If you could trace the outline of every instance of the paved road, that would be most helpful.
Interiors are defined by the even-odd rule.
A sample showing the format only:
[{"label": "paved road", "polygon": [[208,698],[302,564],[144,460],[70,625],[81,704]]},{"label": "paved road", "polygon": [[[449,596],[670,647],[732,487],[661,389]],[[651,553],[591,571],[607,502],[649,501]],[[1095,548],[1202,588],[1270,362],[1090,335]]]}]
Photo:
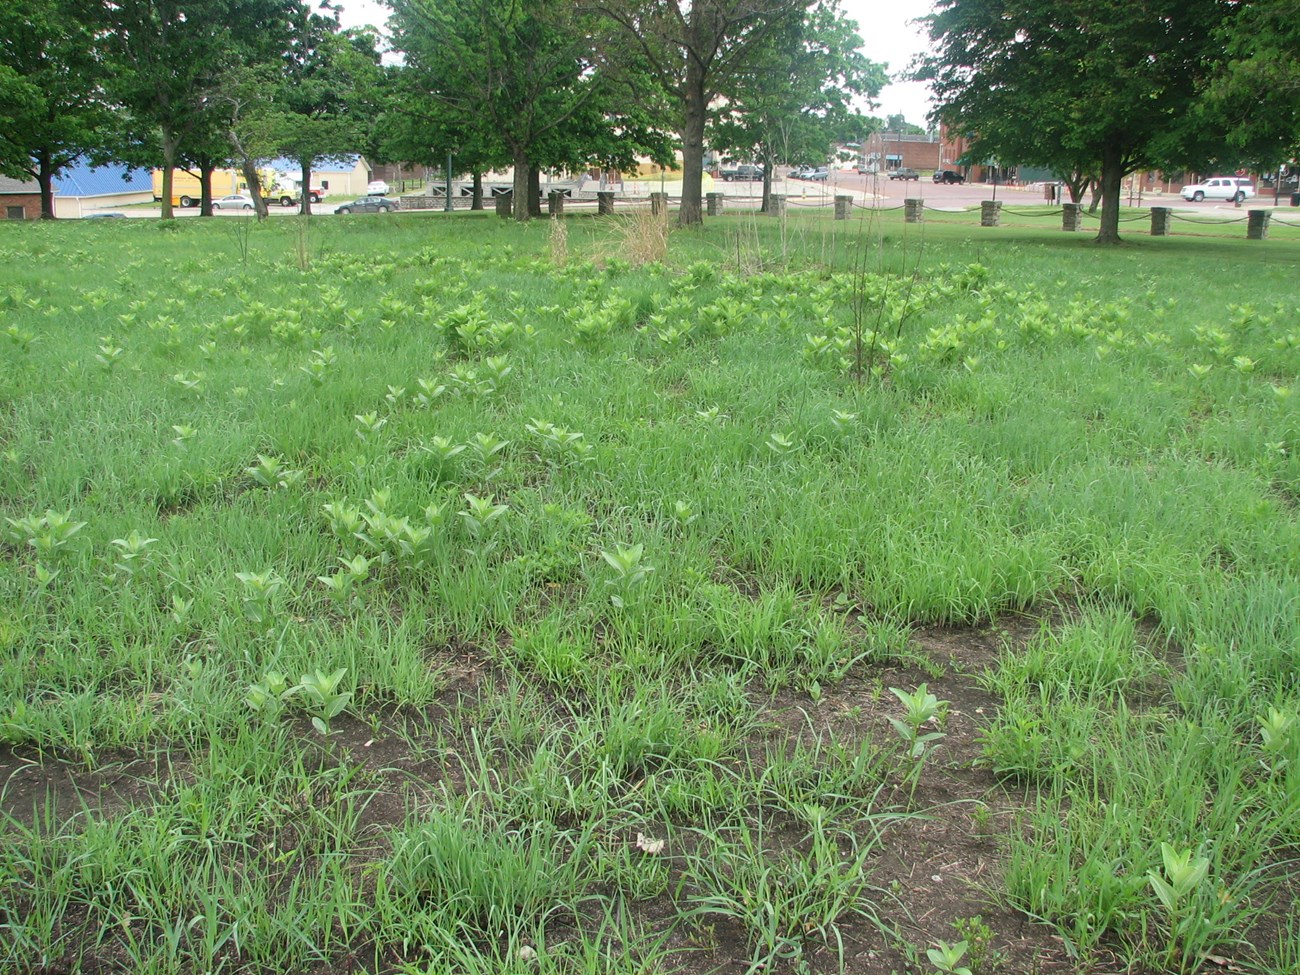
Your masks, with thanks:
[{"label": "paved road", "polygon": [[[852,194],[857,204],[888,209],[901,207],[906,198],[920,198],[929,208],[961,210],[976,206],[984,200],[1001,200],[1006,207],[1047,205],[1042,185],[1021,186],[972,183],[960,185],[935,184],[929,177],[909,181],[891,180],[882,175],[862,175],[851,172],[834,172],[827,182],[810,182],[776,178],[772,191],[786,194],[791,206],[810,205],[831,206],[836,194]],[[1241,209],[1223,201],[1188,202],[1176,193],[1165,194],[1144,194],[1141,199],[1124,197],[1125,206],[1168,206],[1177,210],[1229,217],[1251,208],[1274,208],[1272,193],[1249,200]],[[715,182],[713,189],[735,199],[743,206],[743,199],[761,197],[762,181]],[[129,207],[104,209],[133,218],[160,218],[158,207]],[[629,199],[640,199],[660,185],[627,183],[624,188]],[[328,201],[313,206],[312,216],[333,216],[334,208],[344,201]],[[214,210],[214,217],[228,219],[250,216],[248,211]],[[297,215],[299,209],[271,206],[270,217]],[[174,212],[180,219],[200,216],[197,208],[177,208]],[[1279,210],[1300,213],[1289,207],[1289,195],[1280,198]],[[383,216],[364,214],[353,218]],[[96,211],[87,207],[87,216]]]}]

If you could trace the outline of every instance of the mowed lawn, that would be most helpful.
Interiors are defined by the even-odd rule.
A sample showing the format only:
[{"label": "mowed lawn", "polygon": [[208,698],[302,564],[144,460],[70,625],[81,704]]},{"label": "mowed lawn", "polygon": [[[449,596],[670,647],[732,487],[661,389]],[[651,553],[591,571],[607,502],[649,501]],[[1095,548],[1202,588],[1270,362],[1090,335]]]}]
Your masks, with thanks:
[{"label": "mowed lawn", "polygon": [[517,224],[478,214],[0,226],[0,969],[19,972],[476,973],[829,972],[1252,972],[1279,975],[1300,971],[1296,868],[1300,823],[1300,232],[1285,225],[1252,242],[1238,223],[1100,249],[1041,210],[980,229],[977,214],[867,214],[836,223],[826,211],[795,211],[787,221],[736,213],[669,236],[643,215]]}]

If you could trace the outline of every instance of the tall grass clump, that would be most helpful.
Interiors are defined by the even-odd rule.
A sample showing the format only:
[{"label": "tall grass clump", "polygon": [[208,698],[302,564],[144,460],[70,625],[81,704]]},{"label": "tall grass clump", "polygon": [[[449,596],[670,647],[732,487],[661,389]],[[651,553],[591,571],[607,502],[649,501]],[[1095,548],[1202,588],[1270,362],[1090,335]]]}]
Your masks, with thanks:
[{"label": "tall grass clump", "polygon": [[651,208],[638,206],[618,215],[611,235],[603,246],[609,253],[637,268],[663,262],[667,256],[670,232],[668,212],[656,214]]}]

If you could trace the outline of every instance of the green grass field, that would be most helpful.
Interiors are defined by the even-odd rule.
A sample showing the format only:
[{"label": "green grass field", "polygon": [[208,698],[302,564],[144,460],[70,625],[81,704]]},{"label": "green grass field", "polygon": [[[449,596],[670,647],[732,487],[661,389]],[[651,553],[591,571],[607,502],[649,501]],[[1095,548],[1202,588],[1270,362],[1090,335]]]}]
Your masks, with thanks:
[{"label": "green grass field", "polygon": [[664,260],[632,266],[658,243],[646,220],[579,217],[520,226],[485,215],[0,225],[0,810],[0,969],[27,972],[465,973],[846,972],[869,974],[1240,971],[1292,975],[1300,968],[1300,531],[1300,231],[1284,226],[1255,243],[1235,224],[1103,250],[1028,215],[982,230],[976,213],[831,221],[829,212],[795,212],[787,223],[738,213],[669,237]]}]

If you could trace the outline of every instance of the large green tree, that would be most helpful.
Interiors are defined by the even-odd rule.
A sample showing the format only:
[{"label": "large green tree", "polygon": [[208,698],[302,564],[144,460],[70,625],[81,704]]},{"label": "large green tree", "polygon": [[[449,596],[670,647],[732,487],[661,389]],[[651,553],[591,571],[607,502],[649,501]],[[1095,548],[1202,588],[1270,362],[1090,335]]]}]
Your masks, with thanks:
[{"label": "large green tree", "polygon": [[291,32],[291,38],[277,86],[270,92],[262,121],[280,152],[298,162],[301,172],[301,213],[311,214],[310,188],[312,167],[320,159],[337,158],[356,151],[372,141],[374,125],[383,112],[383,85],[375,35],[368,30],[341,30],[336,17],[315,13],[307,4],[300,4]]},{"label": "large green tree", "polygon": [[[187,140],[209,142],[216,128],[211,113],[228,109],[219,103],[222,77],[232,65],[250,59],[250,53],[260,50],[265,37],[280,33],[296,0],[99,0],[99,39],[111,72],[105,86],[109,94],[126,109],[135,129],[119,151],[120,156],[153,155],[150,148],[156,146],[156,161],[163,169],[162,217],[172,217],[171,180],[173,168],[183,157]],[[132,153],[128,146],[142,147],[144,152]]]},{"label": "large green tree", "polygon": [[386,79],[390,94],[386,111],[380,123],[378,155],[386,160],[421,164],[433,168],[445,168],[449,154],[453,156],[454,171],[473,173],[475,185],[472,208],[482,208],[482,173],[489,169],[510,165],[510,156],[504,144],[487,128],[474,123],[429,94],[424,77],[407,64],[388,68]]},{"label": "large green tree", "polygon": [[710,147],[735,158],[759,160],[764,166],[763,207],[768,208],[773,170],[780,163],[823,164],[837,142],[849,133],[859,134],[869,128],[869,121],[861,112],[878,94],[888,80],[884,66],[862,56],[857,23],[843,15],[837,0],[820,0],[806,10],[802,19],[787,21],[786,30],[770,34],[760,55],[752,58],[747,69],[739,75],[732,95],[715,108]]},{"label": "large green tree", "polygon": [[425,104],[437,107],[438,128],[446,134],[475,132],[465,146],[486,159],[495,141],[514,168],[513,216],[520,221],[530,218],[529,200],[538,168],[556,166],[577,154],[571,128],[576,119],[590,120],[590,108],[600,99],[604,77],[596,70],[593,17],[569,0],[393,0],[391,26],[394,47],[405,52],[410,84],[415,86]]},{"label": "large green tree", "polygon": [[937,115],[954,131],[971,134],[973,155],[1048,166],[1066,171],[1092,161],[1099,172],[1102,203],[1099,242],[1119,242],[1118,220],[1123,176],[1142,167],[1199,166],[1216,144],[1223,145],[1224,124],[1210,125],[1200,95],[1224,56],[1223,35],[1243,5],[1220,0],[940,0],[929,24],[934,53],[925,59],[919,75],[930,80],[939,105]]},{"label": "large green tree", "polygon": [[6,0],[0,4],[0,173],[16,178],[33,178],[40,186],[42,219],[54,218],[53,179],[83,155],[102,146],[113,115],[102,96],[104,67],[95,50],[92,7],[87,0]]},{"label": "large green tree", "polygon": [[594,5],[614,27],[614,38],[607,49],[611,59],[637,66],[637,70],[652,78],[677,105],[676,126],[682,142],[683,186],[678,222],[685,227],[702,222],[704,144],[710,105],[718,96],[732,97],[750,68],[764,57],[769,39],[792,30],[801,20],[809,0],[594,0]]}]

